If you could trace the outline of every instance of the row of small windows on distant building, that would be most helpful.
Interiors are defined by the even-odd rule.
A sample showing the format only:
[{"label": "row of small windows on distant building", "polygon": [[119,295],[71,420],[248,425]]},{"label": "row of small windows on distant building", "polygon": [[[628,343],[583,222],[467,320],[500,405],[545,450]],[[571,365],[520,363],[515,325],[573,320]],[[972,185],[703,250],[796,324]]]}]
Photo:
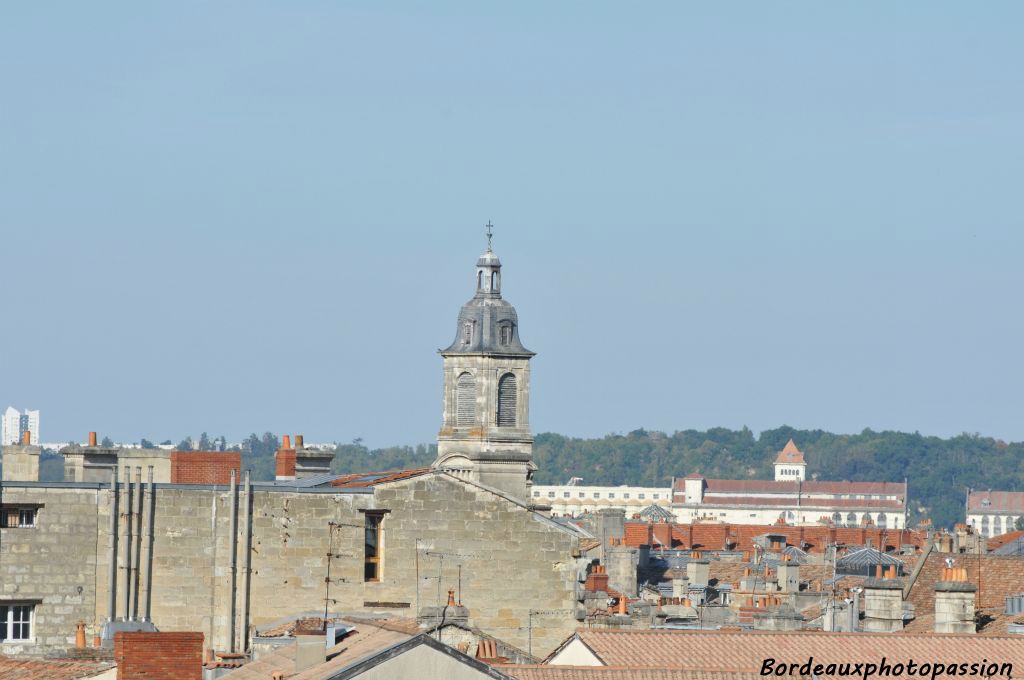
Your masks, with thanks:
[{"label": "row of small windows on distant building", "polygon": [[[607,492],[604,498],[611,499],[616,499],[616,492]],[[660,500],[662,494],[658,493],[654,493],[650,495],[652,500]],[[639,493],[635,495],[637,499],[646,500],[647,494],[643,493]],[[631,499],[630,492],[622,492],[622,499]],[[601,492],[592,492],[592,498],[597,499],[601,498]],[[556,498],[556,492],[550,491],[546,493],[548,498]],[[561,493],[563,498],[571,498],[571,492],[567,491]],[[586,492],[578,492],[578,498],[586,498]],[[533,494],[535,498],[541,497],[541,492],[535,490]]]},{"label": "row of small windows on distant building", "polygon": [[996,536],[1016,530],[1016,519],[1012,516],[1006,516],[996,515],[992,517],[991,522],[989,515],[983,515],[980,524],[980,533],[985,537]]}]

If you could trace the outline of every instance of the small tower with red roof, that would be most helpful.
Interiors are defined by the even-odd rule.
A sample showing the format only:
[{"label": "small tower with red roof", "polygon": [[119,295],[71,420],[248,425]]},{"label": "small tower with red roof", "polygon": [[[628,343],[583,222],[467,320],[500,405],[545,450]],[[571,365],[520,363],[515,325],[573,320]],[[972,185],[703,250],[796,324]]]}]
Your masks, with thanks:
[{"label": "small tower with red roof", "polygon": [[774,463],[776,481],[804,481],[806,477],[806,464],[803,453],[797,447],[791,438],[781,452],[780,451]]}]

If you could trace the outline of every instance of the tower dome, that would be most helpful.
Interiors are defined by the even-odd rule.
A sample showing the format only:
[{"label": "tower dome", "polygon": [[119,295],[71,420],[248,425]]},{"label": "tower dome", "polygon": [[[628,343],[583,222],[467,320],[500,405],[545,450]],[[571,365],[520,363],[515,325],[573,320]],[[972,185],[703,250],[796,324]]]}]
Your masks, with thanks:
[{"label": "tower dome", "polygon": [[489,247],[478,259],[476,266],[476,291],[472,299],[463,305],[458,316],[456,336],[453,342],[442,354],[478,354],[482,353],[523,356],[535,355],[523,346],[519,338],[517,313],[513,305],[501,297],[501,263],[497,255]]}]

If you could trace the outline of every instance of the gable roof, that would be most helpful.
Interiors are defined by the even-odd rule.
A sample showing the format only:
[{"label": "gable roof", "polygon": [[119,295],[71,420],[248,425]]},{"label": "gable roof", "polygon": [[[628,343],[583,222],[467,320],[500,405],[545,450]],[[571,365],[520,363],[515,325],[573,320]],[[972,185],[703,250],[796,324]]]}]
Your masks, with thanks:
[{"label": "gable roof", "polygon": [[453,659],[475,670],[483,677],[492,678],[496,680],[514,680],[511,676],[483,662],[469,656],[424,634],[420,634],[414,637],[381,650],[371,656],[349,665],[333,674],[312,676],[326,680],[345,680],[356,677],[400,655],[418,647],[424,645]]},{"label": "gable roof", "polygon": [[796,446],[791,437],[784,448],[778,454],[774,464],[806,464],[803,454]]},{"label": "gable roof", "polygon": [[757,673],[741,673],[674,668],[626,666],[614,667],[561,666],[551,665],[526,665],[510,666],[501,665],[500,669],[518,680],[763,680],[763,676]]}]

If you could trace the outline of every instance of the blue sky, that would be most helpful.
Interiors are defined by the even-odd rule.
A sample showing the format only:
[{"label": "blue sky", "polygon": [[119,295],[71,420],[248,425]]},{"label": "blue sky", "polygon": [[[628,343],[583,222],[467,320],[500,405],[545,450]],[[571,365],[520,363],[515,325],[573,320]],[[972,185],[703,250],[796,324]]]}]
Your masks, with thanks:
[{"label": "blue sky", "polygon": [[0,9],[0,266],[4,292],[0,404],[43,409],[43,439],[83,439],[90,429],[120,440],[178,438],[204,430],[236,440],[252,431],[301,432],[311,441],[363,439],[372,445],[431,441],[440,422],[441,361],[435,352],[454,338],[457,309],[472,294],[474,265],[490,218],[504,269],[503,292],[519,309],[522,340],[533,350],[532,429],[586,436],[636,429],[797,426],[855,433],[866,427],[948,435],[966,431],[1024,440],[1021,178],[1024,174],[1024,46],[1020,3],[305,3],[213,2],[13,4]]}]

